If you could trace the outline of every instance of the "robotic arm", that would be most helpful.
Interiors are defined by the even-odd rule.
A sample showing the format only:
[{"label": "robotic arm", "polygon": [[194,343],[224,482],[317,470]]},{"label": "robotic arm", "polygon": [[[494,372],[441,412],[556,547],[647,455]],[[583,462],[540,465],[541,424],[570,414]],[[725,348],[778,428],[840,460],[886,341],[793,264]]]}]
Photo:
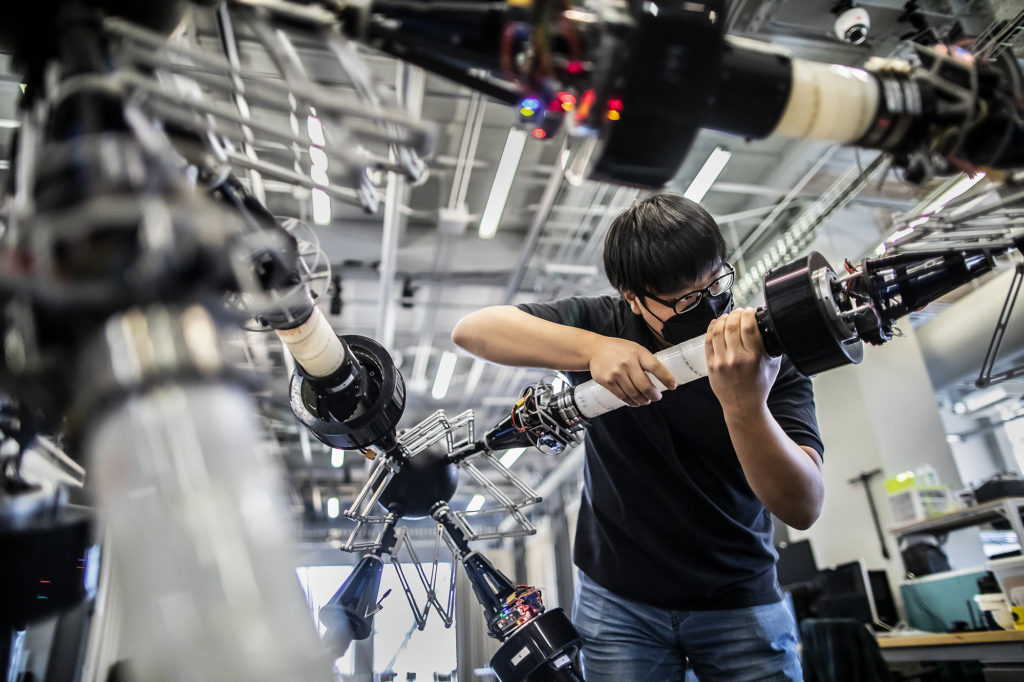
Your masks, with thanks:
[{"label": "robotic arm", "polygon": [[[1013,245],[953,251],[917,252],[865,260],[859,269],[849,268],[849,273],[840,277],[817,251],[765,274],[765,305],[756,311],[756,319],[767,352],[773,356],[787,355],[800,372],[809,375],[862,360],[864,340],[877,346],[893,338],[893,322],[992,269],[994,256],[1001,251],[1016,250],[1024,254],[1024,237],[1017,237]],[[485,434],[484,442],[494,449],[533,445],[554,455],[579,441],[589,419],[623,406],[623,402],[593,380],[557,393],[545,381],[527,388],[507,416]],[[704,335],[655,354],[680,384],[707,376]],[[655,386],[664,391],[665,387],[652,375]]]},{"label": "robotic arm", "polygon": [[767,44],[725,36],[726,3],[722,0],[694,3],[681,0],[653,3],[572,3],[567,0],[538,0],[532,3],[489,3],[466,0],[443,4],[378,0],[364,4],[345,5],[339,12],[345,32],[380,49],[511,104],[520,104],[524,122],[547,129],[565,117],[579,145],[568,171],[576,176],[656,188],[673,178],[700,127],[757,139],[773,134],[825,140],[890,152],[909,180],[919,183],[934,174],[983,166],[1006,168],[1024,164],[1024,125],[1020,116],[1023,79],[1012,53],[982,55],[971,66],[923,46],[915,46],[920,65],[898,60],[871,60],[865,70],[797,59]]}]

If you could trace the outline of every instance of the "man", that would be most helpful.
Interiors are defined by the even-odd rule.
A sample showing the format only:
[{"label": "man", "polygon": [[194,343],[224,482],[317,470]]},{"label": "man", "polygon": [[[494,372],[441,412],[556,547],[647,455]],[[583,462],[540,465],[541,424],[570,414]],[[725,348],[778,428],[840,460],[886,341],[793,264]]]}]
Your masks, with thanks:
[{"label": "man", "polygon": [[[725,261],[725,243],[712,217],[698,204],[676,195],[659,194],[639,202],[614,219],[604,245],[606,275],[622,296],[574,297],[550,303],[487,307],[462,319],[453,331],[453,342],[478,356],[502,364],[566,370],[574,384],[593,378],[635,409],[620,409],[595,418],[587,431],[585,478],[573,559],[581,570],[574,610],[574,623],[584,637],[583,662],[587,682],[682,679],[687,661],[702,682],[801,678],[795,625],[776,583],[771,514],[794,527],[805,530],[819,517],[822,503],[821,451],[810,383],[788,361],[766,356],[752,310],[730,311],[733,270]],[[678,387],[653,352],[705,333],[709,377]],[[647,373],[672,390],[660,394]]]}]

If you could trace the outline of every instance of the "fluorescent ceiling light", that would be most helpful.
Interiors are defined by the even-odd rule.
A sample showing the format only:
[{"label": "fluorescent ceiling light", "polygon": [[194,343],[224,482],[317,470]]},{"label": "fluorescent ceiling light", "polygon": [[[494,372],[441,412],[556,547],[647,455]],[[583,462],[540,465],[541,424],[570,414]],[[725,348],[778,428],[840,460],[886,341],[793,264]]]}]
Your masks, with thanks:
[{"label": "fluorescent ceiling light", "polygon": [[329,518],[333,519],[337,518],[340,514],[340,500],[336,497],[332,497],[327,500],[327,514]]},{"label": "fluorescent ceiling light", "polygon": [[321,186],[329,186],[329,180],[326,167],[313,165],[311,168],[310,176],[313,182]]},{"label": "fluorescent ceiling light", "polygon": [[978,172],[972,177],[964,176],[933,200],[928,203],[919,213],[917,217],[907,223],[906,227],[898,230],[885,241],[891,244],[896,242],[910,234],[918,227],[925,223],[934,215],[942,211],[945,206],[980,182],[985,176],[985,172]]},{"label": "fluorescent ceiling light", "polygon": [[412,380],[418,382],[426,382],[427,367],[431,356],[432,346],[428,343],[419,343],[417,347],[412,369]]},{"label": "fluorescent ceiling light", "polygon": [[980,182],[985,176],[985,172],[978,172],[972,177],[963,177],[928,205],[922,212],[923,216],[939,212],[942,208]]},{"label": "fluorescent ceiling light", "polygon": [[500,460],[501,464],[507,468],[509,468],[519,459],[526,449],[524,446],[519,448],[509,449],[501,456]]},{"label": "fluorescent ceiling light", "polygon": [[328,166],[328,158],[324,149],[320,147],[311,145],[309,148],[310,159],[312,167],[320,167],[326,170]]},{"label": "fluorescent ceiling light", "polygon": [[307,130],[311,143],[322,147],[325,146],[325,136],[321,120],[317,117],[311,114],[307,119]]},{"label": "fluorescent ceiling light", "polygon": [[1006,390],[1001,386],[998,386],[972,393],[963,398],[963,402],[968,412],[975,412],[989,407],[1010,397]]},{"label": "fluorescent ceiling light", "polygon": [[314,223],[318,225],[329,225],[332,221],[331,199],[323,189],[312,189],[312,211]]},{"label": "fluorescent ceiling light", "polygon": [[339,468],[344,465],[345,457],[345,450],[337,448],[332,448],[331,461],[331,465],[335,468]]},{"label": "fluorescent ceiling light", "polygon": [[598,276],[598,271],[597,266],[593,265],[564,263],[556,263],[548,262],[544,264],[544,273],[572,276]]},{"label": "fluorescent ceiling light", "polygon": [[887,241],[890,243],[895,243],[900,240],[904,238],[915,231],[916,226],[910,225],[907,227],[899,230],[892,234],[892,235]]},{"label": "fluorescent ceiling light", "polygon": [[479,234],[481,238],[492,238],[495,234],[503,212],[517,169],[527,136],[524,131],[513,128],[509,132],[490,192],[479,226]]},{"label": "fluorescent ceiling light", "polygon": [[471,499],[467,506],[466,511],[469,512],[475,512],[479,510],[483,507],[485,501],[485,497],[479,494],[475,494]]},{"label": "fluorescent ceiling light", "polygon": [[447,394],[454,372],[455,367],[458,357],[454,352],[446,351],[441,356],[437,372],[431,394],[434,399],[439,400],[443,399]]},{"label": "fluorescent ceiling light", "polygon": [[475,391],[482,377],[483,372],[486,368],[487,362],[477,358],[473,363],[468,374],[465,390],[465,395],[469,396]]},{"label": "fluorescent ceiling light", "polygon": [[716,147],[709,156],[705,163],[684,193],[684,197],[696,202],[700,202],[717,179],[730,159],[732,154],[721,147]]}]

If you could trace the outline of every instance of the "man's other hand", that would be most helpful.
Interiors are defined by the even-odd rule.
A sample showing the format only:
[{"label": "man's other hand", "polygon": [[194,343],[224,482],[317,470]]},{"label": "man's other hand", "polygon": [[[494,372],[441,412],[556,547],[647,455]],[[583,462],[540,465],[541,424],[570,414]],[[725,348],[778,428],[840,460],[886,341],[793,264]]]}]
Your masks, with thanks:
[{"label": "man's other hand", "polygon": [[732,410],[763,409],[779,371],[781,359],[768,356],[758,329],[754,309],[745,308],[735,310],[712,321],[706,334],[705,348],[711,386],[715,394],[726,411]]},{"label": "man's other hand", "polygon": [[652,373],[668,390],[675,389],[676,382],[667,368],[649,351],[639,344],[628,340],[602,336],[597,338],[589,352],[589,369],[595,381],[631,407],[646,405],[661,399],[661,392],[646,373]]}]

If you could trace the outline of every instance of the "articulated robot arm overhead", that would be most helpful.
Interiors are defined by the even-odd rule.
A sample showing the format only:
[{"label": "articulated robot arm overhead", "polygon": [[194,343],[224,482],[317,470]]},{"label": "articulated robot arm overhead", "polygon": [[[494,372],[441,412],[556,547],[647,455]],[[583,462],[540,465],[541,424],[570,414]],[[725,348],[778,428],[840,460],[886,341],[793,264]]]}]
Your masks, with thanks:
[{"label": "articulated robot arm overhead", "polygon": [[767,44],[725,36],[726,2],[722,0],[627,3],[608,0],[586,3],[561,0],[497,3],[466,0],[442,4],[420,1],[374,0],[366,3],[337,3],[344,30],[353,37],[503,101],[521,106],[524,122],[550,133],[565,117],[578,144],[567,170],[577,176],[654,188],[665,185],[675,175],[699,128],[709,128],[756,140],[771,134],[831,141],[890,152],[911,181],[981,166],[1004,168],[1024,165],[1024,124],[1020,115],[1023,78],[1011,51],[982,55],[970,65],[923,46],[915,46],[919,63],[873,59],[862,69],[797,59]]}]

